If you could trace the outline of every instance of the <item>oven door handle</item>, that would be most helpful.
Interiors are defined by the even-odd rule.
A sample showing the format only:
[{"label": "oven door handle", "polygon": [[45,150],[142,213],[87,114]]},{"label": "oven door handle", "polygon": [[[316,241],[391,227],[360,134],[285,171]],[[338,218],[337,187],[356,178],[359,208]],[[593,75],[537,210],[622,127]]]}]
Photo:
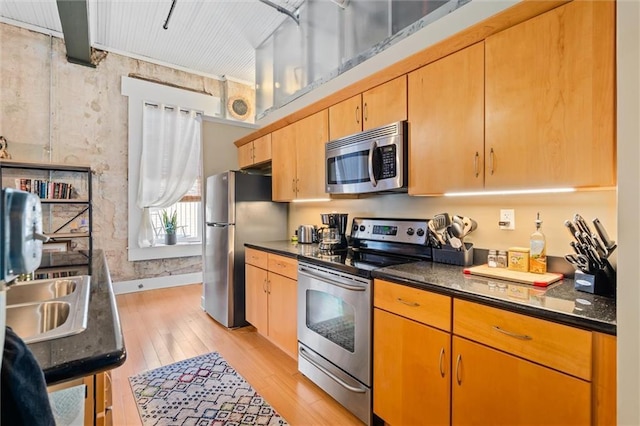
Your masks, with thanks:
[{"label": "oven door handle", "polygon": [[348,390],[352,392],[359,393],[366,393],[367,390],[365,388],[357,387],[352,386],[345,382],[330,371],[315,361],[311,357],[312,355],[308,354],[306,350],[302,347],[299,347],[299,355],[304,358],[308,362],[312,364],[312,365],[320,370],[337,383]]},{"label": "oven door handle", "polygon": [[303,275],[323,281],[332,285],[340,287],[347,290],[354,291],[365,291],[366,289],[365,287],[355,286],[343,283],[326,277],[317,275],[306,269],[300,268],[298,272]]},{"label": "oven door handle", "polygon": [[377,181],[374,173],[373,166],[373,162],[374,152],[377,147],[377,145],[376,141],[373,141],[369,150],[368,161],[368,171],[370,180],[373,187],[376,187],[378,182]]}]

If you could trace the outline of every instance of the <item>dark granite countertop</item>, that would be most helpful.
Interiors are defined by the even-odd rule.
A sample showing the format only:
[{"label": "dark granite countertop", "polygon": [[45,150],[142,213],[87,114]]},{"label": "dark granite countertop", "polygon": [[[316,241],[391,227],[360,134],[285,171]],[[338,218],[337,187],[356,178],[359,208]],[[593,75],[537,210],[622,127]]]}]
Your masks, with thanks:
[{"label": "dark granite countertop", "polygon": [[[101,250],[94,250],[91,260],[91,286],[87,325],[87,329],[78,334],[58,339],[30,344],[30,348],[44,372],[46,381],[49,385],[93,374],[114,368],[124,363],[126,356],[125,347],[114,294],[106,260]],[[66,262],[60,261],[61,266]]]},{"label": "dark granite countertop", "polygon": [[[507,281],[463,274],[463,267],[429,262],[414,262],[373,270],[373,276],[401,284],[436,292],[556,322],[589,330],[615,335],[617,330],[616,321],[616,300],[575,290],[573,279],[566,278],[547,287],[539,287]],[[297,244],[287,241],[249,243],[245,246],[304,260],[314,260],[317,256],[317,244]]]}]

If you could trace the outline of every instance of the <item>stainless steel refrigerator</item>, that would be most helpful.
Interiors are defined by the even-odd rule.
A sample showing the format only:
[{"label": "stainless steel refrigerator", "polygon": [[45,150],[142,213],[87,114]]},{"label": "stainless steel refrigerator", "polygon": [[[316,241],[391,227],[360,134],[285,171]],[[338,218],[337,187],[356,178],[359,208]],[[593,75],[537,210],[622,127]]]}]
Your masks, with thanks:
[{"label": "stainless steel refrigerator", "polygon": [[245,242],[284,241],[287,237],[287,204],[271,202],[271,177],[235,171],[229,171],[206,178],[205,214],[205,234],[203,254],[204,306],[206,312],[222,325],[231,328],[246,325],[245,316]]}]

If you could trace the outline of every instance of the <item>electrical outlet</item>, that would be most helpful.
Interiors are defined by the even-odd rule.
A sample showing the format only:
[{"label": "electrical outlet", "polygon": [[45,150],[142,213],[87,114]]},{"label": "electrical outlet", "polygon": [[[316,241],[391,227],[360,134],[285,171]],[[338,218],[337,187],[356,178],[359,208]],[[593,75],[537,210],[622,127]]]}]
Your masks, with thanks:
[{"label": "electrical outlet", "polygon": [[515,230],[515,209],[501,209],[500,211],[499,228],[503,230]]}]

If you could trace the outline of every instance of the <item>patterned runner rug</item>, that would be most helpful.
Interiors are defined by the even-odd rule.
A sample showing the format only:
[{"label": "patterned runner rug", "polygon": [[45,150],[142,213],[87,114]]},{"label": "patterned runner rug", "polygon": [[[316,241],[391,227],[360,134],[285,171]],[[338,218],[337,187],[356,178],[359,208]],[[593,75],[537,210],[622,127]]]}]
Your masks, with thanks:
[{"label": "patterned runner rug", "polygon": [[142,421],[145,426],[158,425],[203,426],[262,425],[287,425],[286,421],[217,353],[213,352],[158,368],[129,378]]}]

